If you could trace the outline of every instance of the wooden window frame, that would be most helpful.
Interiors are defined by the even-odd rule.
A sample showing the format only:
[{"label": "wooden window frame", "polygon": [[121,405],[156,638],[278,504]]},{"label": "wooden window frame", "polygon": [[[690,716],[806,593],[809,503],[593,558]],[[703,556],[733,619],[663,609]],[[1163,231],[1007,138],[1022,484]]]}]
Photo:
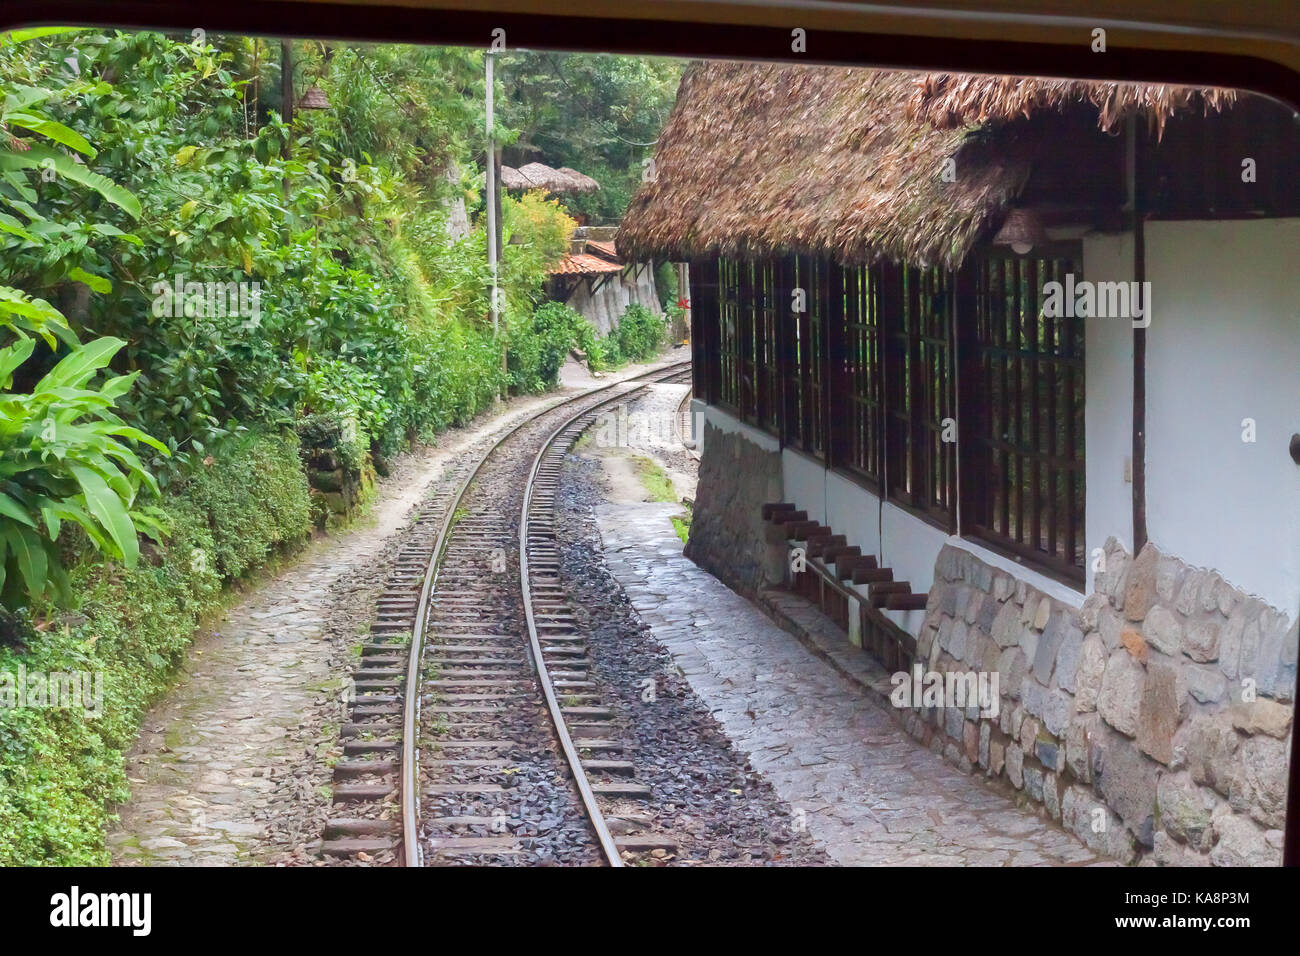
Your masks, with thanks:
[{"label": "wooden window frame", "polygon": [[[961,534],[1076,588],[1085,582],[1086,459],[1084,319],[1042,317],[1041,288],[1048,278],[1061,279],[1067,270],[1082,280],[1080,243],[1059,243],[1034,249],[1028,257],[997,249],[977,250],[959,277],[959,350],[961,365]],[[1039,317],[1037,322],[1025,321],[1030,313]],[[1051,346],[1044,348],[1044,336],[1051,337]]]}]

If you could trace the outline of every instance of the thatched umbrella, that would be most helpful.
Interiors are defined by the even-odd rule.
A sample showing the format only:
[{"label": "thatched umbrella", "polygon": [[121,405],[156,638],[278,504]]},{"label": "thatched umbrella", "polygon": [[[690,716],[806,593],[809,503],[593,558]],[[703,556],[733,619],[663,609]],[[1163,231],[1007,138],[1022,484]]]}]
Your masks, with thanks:
[{"label": "thatched umbrella", "polygon": [[517,169],[506,166],[501,166],[501,183],[504,188],[518,190],[543,189],[552,194],[587,193],[596,191],[601,188],[595,180],[568,167],[555,169],[538,162],[531,162]]},{"label": "thatched umbrella", "polygon": [[317,110],[328,109],[330,105],[327,95],[318,85],[314,85],[305,91],[298,103],[298,109],[303,110]]}]

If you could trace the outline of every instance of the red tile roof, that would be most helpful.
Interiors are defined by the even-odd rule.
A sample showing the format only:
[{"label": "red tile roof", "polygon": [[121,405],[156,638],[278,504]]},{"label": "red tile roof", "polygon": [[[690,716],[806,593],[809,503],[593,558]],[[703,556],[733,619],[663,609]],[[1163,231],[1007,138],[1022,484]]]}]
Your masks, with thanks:
[{"label": "red tile roof", "polygon": [[561,262],[550,270],[550,274],[600,274],[621,272],[624,267],[622,263],[611,262],[606,259],[585,253],[567,254]]}]

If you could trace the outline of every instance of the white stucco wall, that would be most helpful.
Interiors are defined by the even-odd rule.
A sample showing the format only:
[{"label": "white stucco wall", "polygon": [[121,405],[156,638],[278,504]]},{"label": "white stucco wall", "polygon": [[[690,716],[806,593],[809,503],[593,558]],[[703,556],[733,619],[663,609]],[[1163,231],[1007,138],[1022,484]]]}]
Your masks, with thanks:
[{"label": "white stucco wall", "polygon": [[629,304],[639,304],[656,314],[662,314],[663,310],[655,288],[654,271],[647,263],[627,266],[621,273],[604,281],[594,296],[589,294],[587,281],[580,283],[565,303],[591,321],[601,336],[607,335],[616,325]]},{"label": "white stucco wall", "polygon": [[[1085,320],[1085,505],[1086,591],[1093,590],[1092,550],[1102,547],[1112,535],[1131,553],[1133,545],[1132,482],[1126,479],[1126,464],[1132,460],[1133,330],[1131,321],[1108,318]],[[1090,282],[1133,281],[1134,242],[1132,232],[1119,235],[1088,236],[1083,239],[1083,277]]]},{"label": "white stucco wall", "polygon": [[[1158,547],[1193,564],[1216,569],[1233,585],[1257,595],[1293,618],[1300,607],[1300,469],[1287,454],[1290,435],[1300,431],[1300,219],[1210,222],[1155,222],[1146,226],[1147,268],[1153,303],[1147,358],[1147,509],[1149,537]],[[1257,442],[1242,442],[1242,422],[1246,417],[1256,420]]]},{"label": "white stucco wall", "polygon": [[[933,584],[934,565],[941,548],[947,543],[971,553],[1065,603],[1078,607],[1084,597],[1079,591],[959,536],[950,535],[903,509],[886,501],[881,509],[879,498],[855,482],[825,469],[817,460],[788,448],[781,453],[785,498],[809,513],[809,517],[832,527],[836,533],[845,534],[848,543],[859,546],[864,554],[876,554],[882,566],[893,568],[895,581],[909,581],[914,592],[927,592]],[[923,621],[924,611],[886,612],[890,618],[915,636]]]},{"label": "white stucco wall", "polygon": [[[1146,225],[1147,280],[1151,282],[1152,316],[1147,345],[1147,517],[1149,538],[1158,548],[1190,564],[1215,569],[1234,586],[1253,593],[1294,618],[1300,605],[1300,470],[1286,450],[1300,424],[1300,219],[1248,222],[1153,222]],[[1076,607],[1092,588],[1091,558],[1083,593],[966,539],[950,535],[871,493],[800,452],[782,450],[784,497],[889,566],[918,593],[931,587],[935,559],[945,543],[962,548],[1061,601]],[[1125,472],[1132,453],[1132,324],[1125,319],[1099,318],[1085,324],[1086,399],[1085,414],[1086,491],[1085,545],[1089,555],[1112,535],[1132,551],[1132,485]],[[1133,236],[1129,233],[1083,238],[1083,277],[1095,282],[1133,279]],[[692,408],[717,427],[742,434],[768,451],[779,450],[776,439],[696,400]],[[890,612],[898,623],[916,634],[922,612]],[[1257,422],[1257,442],[1243,444],[1241,421],[1249,416]]]}]

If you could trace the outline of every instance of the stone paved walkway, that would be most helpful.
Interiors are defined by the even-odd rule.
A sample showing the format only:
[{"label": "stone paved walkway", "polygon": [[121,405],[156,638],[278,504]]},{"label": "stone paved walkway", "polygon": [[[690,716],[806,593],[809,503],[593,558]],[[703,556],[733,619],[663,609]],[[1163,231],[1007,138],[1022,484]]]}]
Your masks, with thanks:
[{"label": "stone paved walkway", "polygon": [[669,516],[681,510],[675,504],[609,503],[597,510],[608,566],[656,637],[670,652],[695,691],[710,706],[732,740],[798,814],[802,810],[810,832],[837,862],[854,865],[1082,865],[1098,860],[1092,852],[1053,823],[1021,809],[977,778],[964,775],[910,738],[885,711],[751,604],[682,556]]}]

